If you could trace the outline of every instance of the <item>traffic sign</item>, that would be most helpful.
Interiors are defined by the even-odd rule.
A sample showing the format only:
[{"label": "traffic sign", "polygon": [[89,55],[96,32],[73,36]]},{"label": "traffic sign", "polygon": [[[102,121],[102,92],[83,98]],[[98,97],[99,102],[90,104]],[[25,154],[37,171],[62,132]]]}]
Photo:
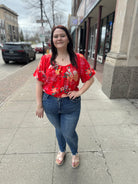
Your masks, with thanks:
[{"label": "traffic sign", "polygon": [[38,30],[39,34],[44,35],[45,34],[45,30],[43,26],[41,26],[41,28],[40,26]]},{"label": "traffic sign", "polygon": [[39,36],[41,42],[45,42],[45,35],[41,34]]},{"label": "traffic sign", "polygon": [[46,23],[47,21],[48,20],[44,20],[40,19],[42,20],[36,20],[36,23]]}]

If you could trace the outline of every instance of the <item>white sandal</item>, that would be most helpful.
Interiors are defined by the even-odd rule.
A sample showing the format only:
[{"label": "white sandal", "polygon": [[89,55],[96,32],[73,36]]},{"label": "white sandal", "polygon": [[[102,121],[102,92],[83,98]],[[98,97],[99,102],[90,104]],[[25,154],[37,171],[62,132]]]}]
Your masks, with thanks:
[{"label": "white sandal", "polygon": [[77,153],[76,155],[72,155],[72,168],[77,168],[80,164],[79,154]]},{"label": "white sandal", "polygon": [[[61,165],[63,165],[64,162],[65,161],[65,157],[66,157],[66,152],[62,152],[60,151],[58,153],[56,158],[56,164],[59,166]],[[64,153],[64,154],[63,153]],[[63,154],[63,155],[62,155]]]}]

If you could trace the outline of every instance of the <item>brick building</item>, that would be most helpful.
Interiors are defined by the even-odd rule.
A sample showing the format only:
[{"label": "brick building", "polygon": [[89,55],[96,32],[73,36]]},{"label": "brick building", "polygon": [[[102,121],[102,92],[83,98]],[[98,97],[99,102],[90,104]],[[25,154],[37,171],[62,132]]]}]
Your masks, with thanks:
[{"label": "brick building", "polygon": [[2,5],[4,4],[0,5],[0,42],[3,43],[7,41],[17,41],[19,40],[18,25],[18,17],[17,13],[10,9],[4,5]]}]

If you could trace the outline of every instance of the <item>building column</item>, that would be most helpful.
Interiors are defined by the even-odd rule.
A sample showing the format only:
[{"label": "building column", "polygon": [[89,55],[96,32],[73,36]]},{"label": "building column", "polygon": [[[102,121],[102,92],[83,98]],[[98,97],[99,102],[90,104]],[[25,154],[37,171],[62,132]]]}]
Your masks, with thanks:
[{"label": "building column", "polygon": [[88,48],[89,40],[90,26],[91,17],[88,17],[87,24],[86,36],[86,40],[85,49],[86,47],[85,56],[87,60],[88,58]]},{"label": "building column", "polygon": [[78,50],[78,28],[76,28],[76,32],[75,43],[75,51],[77,54]]},{"label": "building column", "polygon": [[86,34],[86,20],[84,23],[83,36],[82,49],[82,53],[84,56],[85,52],[85,48]]},{"label": "building column", "polygon": [[103,82],[102,87],[103,92],[110,98],[138,98],[138,39],[137,35],[138,31],[138,1],[136,0],[130,1],[132,0],[125,0],[123,1],[117,0],[115,15],[115,19],[113,29],[113,33],[111,49],[106,58],[106,60],[104,66]]},{"label": "building column", "polygon": [[97,30],[96,43],[95,49],[94,60],[94,69],[96,70],[97,59],[98,47],[100,35],[100,28],[101,22],[102,10],[102,6],[99,6],[99,13],[98,17]]},{"label": "building column", "polygon": [[80,29],[80,35],[79,48],[79,53],[82,53],[82,49],[83,41],[83,29],[81,25],[79,29]]}]

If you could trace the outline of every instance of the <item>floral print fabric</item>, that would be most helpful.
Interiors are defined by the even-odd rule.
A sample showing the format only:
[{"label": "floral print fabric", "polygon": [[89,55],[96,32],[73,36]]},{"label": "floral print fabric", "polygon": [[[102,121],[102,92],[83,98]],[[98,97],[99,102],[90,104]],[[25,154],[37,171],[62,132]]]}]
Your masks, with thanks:
[{"label": "floral print fabric", "polygon": [[42,56],[41,60],[33,75],[34,75],[35,78],[42,82],[43,82],[43,91],[50,95],[52,95],[59,98],[66,94],[70,91],[78,91],[79,89],[78,87],[80,79],[83,83],[90,79],[94,74],[95,76],[95,71],[91,68],[88,62],[82,54],[76,54],[77,58],[77,63],[78,67],[77,68],[75,67],[71,64],[64,66],[56,64],[53,67],[50,63],[51,55],[50,54]]}]

